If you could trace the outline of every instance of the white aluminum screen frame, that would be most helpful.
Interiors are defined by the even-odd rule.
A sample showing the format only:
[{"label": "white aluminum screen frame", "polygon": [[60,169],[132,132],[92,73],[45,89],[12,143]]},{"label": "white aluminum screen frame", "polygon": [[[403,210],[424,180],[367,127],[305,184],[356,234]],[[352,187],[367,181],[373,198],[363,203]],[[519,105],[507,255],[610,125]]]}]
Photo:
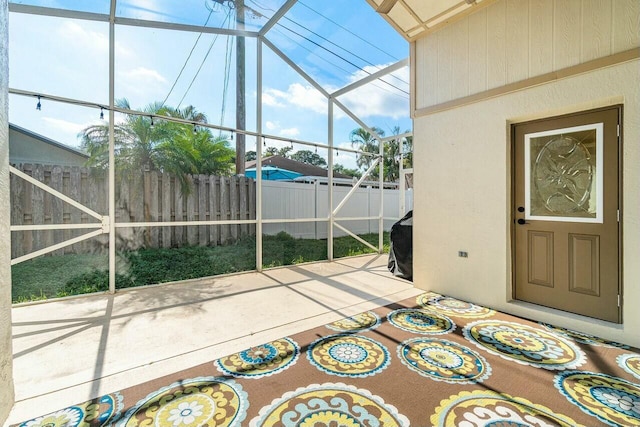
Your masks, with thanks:
[{"label": "white aluminum screen frame", "polygon": [[[93,224],[55,224],[20,226],[12,226],[11,231],[38,230],[57,230],[81,228],[95,228],[99,229],[12,260],[12,265],[101,234],[109,234],[109,293],[115,293],[116,255],[115,233],[117,228],[150,227],[197,225],[256,224],[256,271],[262,271],[262,225],[266,223],[309,222],[328,222],[328,260],[333,261],[333,226],[337,227],[372,249],[383,253],[383,178],[384,174],[382,158],[384,153],[384,143],[389,140],[410,135],[411,133],[383,138],[336,98],[346,93],[407,66],[409,62],[408,57],[331,93],[327,91],[273,44],[267,37],[269,31],[298,0],[288,0],[259,32],[221,29],[120,18],[115,17],[116,0],[111,0],[110,14],[87,13],[69,10],[9,3],[9,12],[51,16],[94,21],[109,22],[109,105],[105,105],[53,95],[11,88],[9,92],[13,94],[33,97],[38,96],[58,102],[74,104],[109,111],[109,174],[108,215],[89,213],[101,222]],[[256,116],[256,132],[205,124],[198,125],[218,130],[256,136],[256,220],[185,221],[173,222],[117,222],[109,220],[115,217],[115,184],[114,119],[115,112],[148,116],[148,113],[115,107],[115,24],[122,25],[196,32],[207,32],[257,38],[257,82],[258,98]],[[328,201],[331,208],[326,218],[262,219],[262,152],[260,140],[266,137],[308,146],[326,148],[328,152]],[[263,45],[267,46],[310,84],[326,97],[328,102],[328,145],[264,134],[262,130],[262,78],[263,72],[262,55]],[[333,150],[376,157],[374,163],[360,180],[358,184],[378,166],[379,172],[380,211],[377,216],[340,218],[335,215],[355,191],[350,191],[334,210],[333,205]],[[335,105],[369,133],[379,142],[379,153],[369,153],[354,149],[335,147],[333,133],[333,111]],[[373,220],[379,220],[379,240],[377,249],[335,221]],[[86,212],[89,208],[24,174],[28,181]],[[171,118],[172,121],[190,124],[192,122]],[[12,167],[11,173],[23,173]]]}]

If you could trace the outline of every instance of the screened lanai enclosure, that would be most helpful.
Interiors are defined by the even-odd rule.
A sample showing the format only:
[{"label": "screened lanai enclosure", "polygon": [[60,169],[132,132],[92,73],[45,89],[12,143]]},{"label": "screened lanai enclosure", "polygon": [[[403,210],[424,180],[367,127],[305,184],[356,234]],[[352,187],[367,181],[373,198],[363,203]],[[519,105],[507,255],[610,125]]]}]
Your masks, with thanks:
[{"label": "screened lanai enclosure", "polygon": [[[364,1],[330,2],[319,0],[199,0],[171,1],[123,0],[19,0],[9,2],[11,215],[13,302],[21,302],[197,278],[342,257],[387,249],[389,227],[411,208],[411,164],[412,126],[409,114],[409,44]],[[301,169],[274,179],[262,171],[264,158],[284,157]]]}]

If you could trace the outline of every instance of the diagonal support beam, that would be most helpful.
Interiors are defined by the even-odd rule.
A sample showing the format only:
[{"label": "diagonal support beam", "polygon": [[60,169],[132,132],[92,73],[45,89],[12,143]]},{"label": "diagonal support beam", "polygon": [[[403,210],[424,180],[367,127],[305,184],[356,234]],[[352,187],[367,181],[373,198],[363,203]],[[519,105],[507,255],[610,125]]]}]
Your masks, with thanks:
[{"label": "diagonal support beam", "polygon": [[332,214],[334,216],[339,212],[346,203],[351,196],[357,191],[362,183],[370,174],[380,162],[380,157],[377,157],[372,164],[347,194],[333,211]]},{"label": "diagonal support beam", "polygon": [[259,36],[264,37],[267,32],[276,25],[281,18],[297,3],[297,0],[288,0],[269,20],[262,28],[259,33]]},{"label": "diagonal support beam", "polygon": [[367,84],[373,81],[377,80],[390,74],[409,65],[409,60],[407,57],[406,59],[399,61],[373,73],[336,91],[331,94],[332,97],[338,97]]},{"label": "diagonal support beam", "polygon": [[11,260],[11,266],[37,257],[45,254],[88,239],[99,235],[103,234],[103,229],[90,232],[69,240],[56,244],[47,247],[30,253],[25,255]]},{"label": "diagonal support beam", "polygon": [[38,187],[45,191],[79,209],[88,214],[101,221],[102,221],[104,216],[90,209],[78,202],[74,200],[41,182],[12,166],[9,166],[10,172]]},{"label": "diagonal support beam", "polygon": [[[334,222],[334,225],[349,235],[368,247],[377,252],[380,252],[379,249],[372,245],[371,244],[349,230],[342,226],[336,222]],[[335,220],[339,220],[339,218],[335,218]]]},{"label": "diagonal support beam", "polygon": [[357,123],[377,140],[380,141],[382,138],[370,127],[366,124],[357,116],[352,112],[343,104],[336,99],[332,98],[334,104],[338,106],[341,110],[350,117]]},{"label": "diagonal support beam", "polygon": [[275,53],[291,67],[310,84],[327,98],[330,98],[330,94],[319,84],[303,70],[296,64],[285,54],[266,38],[263,38],[263,42]]}]

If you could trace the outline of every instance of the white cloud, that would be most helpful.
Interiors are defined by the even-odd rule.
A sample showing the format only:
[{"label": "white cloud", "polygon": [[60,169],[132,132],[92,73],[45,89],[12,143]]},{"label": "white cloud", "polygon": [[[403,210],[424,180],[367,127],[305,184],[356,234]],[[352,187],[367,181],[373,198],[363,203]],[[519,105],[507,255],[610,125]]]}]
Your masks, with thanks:
[{"label": "white cloud", "polygon": [[103,33],[85,28],[75,21],[65,20],[58,29],[60,36],[75,45],[80,45],[104,52],[108,52],[109,43],[108,36],[106,31]]},{"label": "white cloud", "polygon": [[286,93],[275,89],[268,89],[263,92],[262,101],[263,105],[275,107],[284,107],[287,106],[283,103],[279,102],[279,98],[280,99],[286,98]]},{"label": "white cloud", "polygon": [[310,85],[303,85],[299,83],[293,83],[288,88],[286,92],[276,89],[266,89],[263,94],[263,104],[270,106],[279,107],[294,106],[299,107],[319,113],[327,113],[327,99],[318,91]]},{"label": "white cloud", "polygon": [[42,117],[42,120],[55,129],[63,132],[75,135],[82,131],[86,126],[86,124],[81,124],[60,119],[49,117]]},{"label": "white cloud", "polygon": [[[388,117],[394,119],[409,117],[409,104],[408,95],[402,91],[408,92],[409,88],[405,82],[409,82],[409,70],[407,66],[384,77],[384,81],[378,80],[358,88],[339,97],[338,100],[357,116],[363,119],[374,116]],[[272,88],[264,90],[263,97],[264,105],[276,107],[295,107],[321,114],[327,114],[327,100],[324,95],[310,85],[298,83],[293,83],[284,91]],[[355,82],[389,65],[384,64],[377,67],[369,66],[352,74],[349,78],[349,83]],[[346,116],[339,107],[334,110],[337,119],[342,118]],[[329,93],[338,89],[327,87]]]},{"label": "white cloud", "polygon": [[[358,88],[338,98],[348,109],[360,118],[364,118],[375,116],[389,117],[396,119],[409,116],[409,100],[407,94],[395,88],[395,86],[408,92],[408,88],[404,82],[409,82],[409,70],[407,66],[383,78],[384,82],[379,80]],[[363,71],[359,70],[351,76],[350,81],[354,82],[369,75]],[[365,67],[365,71],[372,73],[378,70],[376,67]]]},{"label": "white cloud", "polygon": [[143,82],[150,83],[149,80],[155,81],[157,83],[167,83],[167,81],[160,73],[155,70],[149,69],[141,66],[122,73],[120,75],[132,81],[138,81]]},{"label": "white cloud", "polygon": [[293,128],[281,129],[280,131],[280,135],[283,136],[295,137],[299,135],[300,133],[299,129],[294,127]]},{"label": "white cloud", "polygon": [[289,86],[287,93],[289,95],[288,100],[293,105],[307,109],[309,109],[317,113],[327,113],[327,100],[325,96],[317,90],[311,86],[294,83]]},{"label": "white cloud", "polygon": [[266,121],[265,126],[267,130],[272,131],[279,128],[280,126],[279,122]]}]

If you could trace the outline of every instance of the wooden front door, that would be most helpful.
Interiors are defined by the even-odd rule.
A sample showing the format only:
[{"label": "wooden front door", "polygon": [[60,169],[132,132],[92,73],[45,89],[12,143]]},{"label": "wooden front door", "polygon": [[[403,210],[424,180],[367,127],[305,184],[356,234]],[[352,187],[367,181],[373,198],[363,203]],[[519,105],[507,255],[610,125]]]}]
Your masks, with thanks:
[{"label": "wooden front door", "polygon": [[513,125],[513,156],[514,282],[514,295],[516,299],[617,323],[621,323],[619,247],[619,119],[622,107],[611,107],[565,116]]}]

